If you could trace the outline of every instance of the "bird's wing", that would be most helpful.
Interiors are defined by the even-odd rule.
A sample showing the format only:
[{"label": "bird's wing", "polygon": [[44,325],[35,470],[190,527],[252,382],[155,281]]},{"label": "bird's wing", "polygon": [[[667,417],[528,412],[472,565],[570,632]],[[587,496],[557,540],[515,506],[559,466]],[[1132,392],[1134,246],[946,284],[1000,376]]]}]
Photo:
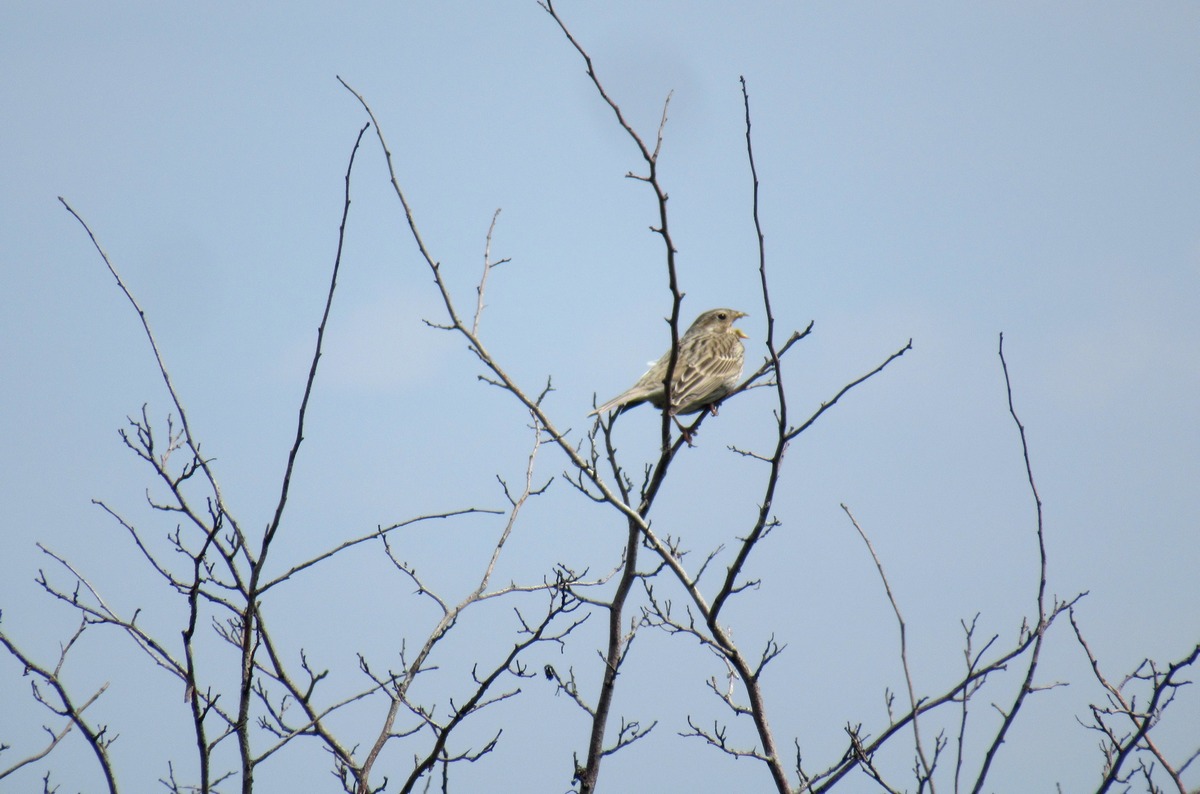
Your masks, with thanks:
[{"label": "bird's wing", "polygon": [[706,399],[731,379],[735,379],[741,374],[744,354],[735,338],[729,340],[710,337],[689,346],[688,355],[680,355],[681,365],[674,379],[671,398],[673,407],[677,410]]}]

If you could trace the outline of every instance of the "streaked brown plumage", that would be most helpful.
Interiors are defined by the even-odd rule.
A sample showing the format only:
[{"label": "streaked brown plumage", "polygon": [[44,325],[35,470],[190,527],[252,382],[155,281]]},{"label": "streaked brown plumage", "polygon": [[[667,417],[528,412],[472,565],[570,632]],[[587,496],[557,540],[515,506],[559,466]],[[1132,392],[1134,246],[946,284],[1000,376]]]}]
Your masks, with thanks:
[{"label": "streaked brown plumage", "polygon": [[[744,348],[741,340],[747,336],[742,330],[732,326],[735,321],[746,316],[744,312],[723,308],[706,311],[698,317],[679,340],[679,351],[673,375],[671,393],[671,415],[695,413],[723,398],[736,386],[743,370]],[[601,414],[614,409],[623,409],[648,401],[660,409],[664,407],[664,381],[670,358],[669,350],[627,391],[598,407],[590,415]]]}]

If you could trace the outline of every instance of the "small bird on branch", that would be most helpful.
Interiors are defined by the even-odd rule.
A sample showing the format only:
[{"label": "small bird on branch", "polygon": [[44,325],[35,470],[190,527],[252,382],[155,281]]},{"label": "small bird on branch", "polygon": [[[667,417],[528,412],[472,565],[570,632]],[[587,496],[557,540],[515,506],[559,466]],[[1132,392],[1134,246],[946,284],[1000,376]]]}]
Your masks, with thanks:
[{"label": "small bird on branch", "polygon": [[[707,407],[713,407],[736,387],[743,371],[744,347],[741,340],[747,338],[747,334],[739,328],[732,327],[734,322],[748,315],[726,307],[705,311],[697,318],[679,340],[678,351],[671,384],[671,401],[670,412],[672,416],[696,413]],[[664,408],[665,398],[664,382],[670,359],[669,350],[628,390],[598,407],[588,415],[602,414],[615,409],[620,411],[648,401],[659,409]]]}]

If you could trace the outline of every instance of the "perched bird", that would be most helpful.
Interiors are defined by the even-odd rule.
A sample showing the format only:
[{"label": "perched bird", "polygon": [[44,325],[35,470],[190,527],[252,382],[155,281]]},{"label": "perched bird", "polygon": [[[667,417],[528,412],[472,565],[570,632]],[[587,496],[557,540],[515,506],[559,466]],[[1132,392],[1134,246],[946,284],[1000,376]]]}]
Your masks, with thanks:
[{"label": "perched bird", "polygon": [[[715,403],[728,394],[737,384],[743,371],[744,348],[741,340],[748,337],[741,329],[732,327],[735,321],[748,315],[725,307],[702,312],[679,340],[679,348],[671,386],[671,415],[691,414]],[[623,409],[648,401],[658,408],[664,408],[664,382],[670,359],[669,350],[628,390],[600,406],[588,415],[602,414],[614,409]]]}]

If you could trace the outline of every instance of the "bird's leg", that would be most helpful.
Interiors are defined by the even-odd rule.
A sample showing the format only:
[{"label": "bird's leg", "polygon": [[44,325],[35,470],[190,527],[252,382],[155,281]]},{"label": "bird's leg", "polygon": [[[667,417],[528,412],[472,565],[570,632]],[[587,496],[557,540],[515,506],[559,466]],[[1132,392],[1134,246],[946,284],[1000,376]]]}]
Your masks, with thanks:
[{"label": "bird's leg", "polygon": [[689,447],[694,447],[693,440],[692,440],[695,434],[692,430],[684,426],[676,416],[672,415],[672,417],[682,437]]}]

